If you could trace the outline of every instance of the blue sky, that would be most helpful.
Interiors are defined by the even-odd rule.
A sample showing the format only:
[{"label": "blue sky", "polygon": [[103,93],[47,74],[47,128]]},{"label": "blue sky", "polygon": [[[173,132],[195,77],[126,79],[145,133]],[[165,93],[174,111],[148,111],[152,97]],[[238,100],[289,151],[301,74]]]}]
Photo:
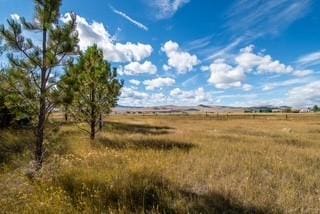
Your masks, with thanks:
[{"label": "blue sky", "polygon": [[[320,103],[320,2],[316,0],[233,0],[224,1],[218,0],[133,0],[129,1],[117,0],[106,0],[84,1],[64,0],[61,13],[63,22],[68,19],[68,12],[75,12],[78,16],[78,27],[81,49],[85,50],[90,45],[96,43],[104,50],[105,58],[118,68],[120,78],[125,80],[125,85],[119,104],[132,106],[177,105],[196,105],[201,104],[239,106],[276,105],[309,106]],[[4,23],[6,18],[21,16],[32,19],[33,9],[33,2],[24,0],[0,0],[0,22]]]}]

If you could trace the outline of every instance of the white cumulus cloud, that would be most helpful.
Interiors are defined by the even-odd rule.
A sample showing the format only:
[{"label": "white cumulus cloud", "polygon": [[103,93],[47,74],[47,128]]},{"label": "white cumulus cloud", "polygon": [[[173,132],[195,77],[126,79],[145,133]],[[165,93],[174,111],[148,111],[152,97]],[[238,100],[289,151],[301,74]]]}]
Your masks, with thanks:
[{"label": "white cumulus cloud", "polygon": [[244,91],[248,91],[247,92],[252,90],[253,88],[253,86],[249,84],[243,84],[242,88]]},{"label": "white cumulus cloud", "polygon": [[122,89],[121,97],[119,97],[123,100],[127,99],[134,100],[142,100],[147,98],[148,96],[148,94],[144,92],[139,92],[132,89],[132,88],[125,87],[123,88]]},{"label": "white cumulus cloud", "polygon": [[141,83],[140,81],[135,79],[132,79],[128,81],[133,85],[139,86]]},{"label": "white cumulus cloud", "polygon": [[289,73],[293,71],[293,69],[291,66],[287,66],[281,63],[277,60],[273,60],[271,56],[269,55],[259,55],[253,52],[255,47],[251,45],[241,50],[241,53],[235,59],[238,65],[247,71],[250,71],[254,69],[259,72],[262,73],[267,73],[265,72],[274,73]]},{"label": "white cumulus cloud", "polygon": [[175,80],[171,78],[166,77],[166,78],[159,77],[159,78],[154,79],[150,80],[146,80],[142,83],[146,86],[146,90],[153,90],[159,88],[170,86],[174,85],[175,84]]},{"label": "white cumulus cloud", "polygon": [[243,68],[239,66],[235,67],[232,66],[220,60],[216,60],[215,62],[210,65],[210,68],[211,74],[209,79],[208,82],[214,84],[216,88],[223,89],[227,89],[233,87],[240,87],[242,86],[242,82],[244,81],[246,76]]},{"label": "white cumulus cloud", "polygon": [[16,21],[20,21],[20,16],[17,14],[15,13],[10,15],[11,19],[15,20]]},{"label": "white cumulus cloud", "polygon": [[171,41],[167,41],[161,49],[164,53],[165,52],[168,58],[168,62],[163,67],[166,71],[171,69],[175,69],[178,73],[186,73],[192,70],[194,66],[198,65],[200,62],[197,57],[196,55],[191,55],[191,54],[180,49],[179,44],[170,40]]},{"label": "white cumulus cloud", "polygon": [[172,99],[180,101],[181,103],[188,104],[199,104],[202,102],[212,101],[212,96],[208,93],[201,87],[199,89],[187,91],[179,89],[181,88],[176,88],[172,90],[171,89],[170,95]]},{"label": "white cumulus cloud", "polygon": [[183,90],[179,88],[172,89],[168,94],[160,93],[154,93],[137,91],[137,89],[133,88],[124,87],[122,90],[122,94],[119,101],[120,105],[137,106],[148,106],[171,105],[175,105],[192,106],[202,104],[211,104],[218,101],[214,100],[213,93],[206,92],[202,87],[198,88],[194,90]]},{"label": "white cumulus cloud", "polygon": [[295,106],[311,106],[320,103],[320,95],[319,90],[320,92],[320,81],[316,81],[300,86],[296,87],[288,91],[288,103]]},{"label": "white cumulus cloud", "polygon": [[121,69],[119,73],[123,75],[134,76],[134,75],[147,74],[155,74],[157,71],[157,67],[149,61],[146,61],[142,63],[138,62],[132,62],[126,65]]},{"label": "white cumulus cloud", "polygon": [[[77,30],[79,34],[79,38],[80,40],[79,45],[81,50],[86,50],[87,47],[97,44],[100,49],[101,47],[104,53],[105,59],[111,62],[124,62],[141,61],[148,57],[152,54],[153,50],[152,46],[148,44],[136,43],[127,42],[125,43],[120,43],[114,40],[105,27],[102,23],[94,21],[90,23],[83,17],[77,15]],[[61,20],[65,22],[70,19],[70,15],[68,12]]]},{"label": "white cumulus cloud", "polygon": [[[270,55],[266,55],[262,53],[254,53],[254,46],[250,45],[240,50],[238,54],[234,56],[232,60],[227,61],[226,59],[216,59],[209,67],[211,74],[208,82],[214,84],[216,88],[225,89],[234,87],[238,88],[242,87],[243,91],[249,91],[253,89],[252,85],[246,84],[245,81],[247,74],[251,73],[262,74],[290,74],[294,76],[300,77],[304,77],[313,74],[313,70],[295,70],[292,66],[283,64],[278,60],[274,60]],[[269,84],[263,89],[266,90],[272,90]],[[207,69],[203,69],[204,71]]]}]

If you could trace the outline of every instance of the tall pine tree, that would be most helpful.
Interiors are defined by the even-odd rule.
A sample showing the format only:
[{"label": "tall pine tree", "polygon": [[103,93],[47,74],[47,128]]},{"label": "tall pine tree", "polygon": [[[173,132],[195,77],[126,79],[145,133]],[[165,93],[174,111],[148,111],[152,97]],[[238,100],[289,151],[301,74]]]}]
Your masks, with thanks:
[{"label": "tall pine tree", "polygon": [[[34,0],[35,6],[35,16],[34,21],[29,22],[22,18],[20,20],[8,19],[7,23],[7,27],[0,25],[0,37],[2,37],[8,49],[5,51],[13,53],[8,54],[8,58],[11,65],[28,74],[37,91],[34,96],[37,101],[37,123],[35,132],[36,134],[35,156],[36,164],[36,169],[39,170],[42,166],[44,150],[44,138],[45,124],[48,116],[54,107],[54,103],[51,98],[55,92],[55,86],[58,80],[56,73],[60,66],[62,66],[69,55],[77,52],[78,36],[76,30],[76,16],[72,14],[67,24],[60,21],[60,8],[63,0]],[[29,38],[26,38],[22,32],[27,31],[32,34],[37,38],[41,37],[41,44]]]},{"label": "tall pine tree", "polygon": [[[62,94],[67,94],[67,97],[72,96],[72,103],[69,108],[70,111],[74,118],[80,122],[86,122],[89,126],[90,139],[94,140],[97,132],[101,129],[103,114],[107,114],[111,112],[111,108],[117,104],[118,98],[120,95],[120,91],[123,85],[123,82],[117,79],[117,73],[115,69],[112,70],[110,64],[103,59],[103,51],[95,45],[88,48],[86,52],[80,55],[78,63],[70,66],[62,80],[68,87],[64,88],[68,91],[72,91],[72,94],[64,93]],[[72,86],[72,90],[70,90],[69,86]]]}]

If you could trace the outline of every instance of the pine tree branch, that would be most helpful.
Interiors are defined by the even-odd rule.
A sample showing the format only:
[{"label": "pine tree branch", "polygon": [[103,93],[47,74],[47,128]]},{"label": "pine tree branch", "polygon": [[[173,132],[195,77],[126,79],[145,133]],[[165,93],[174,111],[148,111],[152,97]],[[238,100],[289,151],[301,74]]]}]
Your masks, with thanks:
[{"label": "pine tree branch", "polygon": [[[20,95],[20,96],[24,98],[24,101],[29,102],[29,104],[34,111],[37,111],[37,108],[34,108],[34,103],[31,102],[29,97],[28,97],[22,92],[17,88],[16,87],[17,84],[15,83],[10,82],[12,81],[7,80],[7,82],[14,91]],[[6,90],[4,91],[8,91],[7,92],[9,95],[11,91]]]},{"label": "pine tree branch", "polygon": [[31,73],[32,78],[37,88],[38,87],[40,90],[40,87],[37,80],[36,79],[34,74],[34,70],[36,70],[36,68],[35,68],[31,70],[27,69],[24,65],[23,67],[20,63],[18,63],[13,59],[10,60],[10,61],[14,66],[18,67],[23,70],[26,69],[28,73]]},{"label": "pine tree branch", "polygon": [[[41,67],[41,64],[40,64],[33,59],[27,52],[27,49],[24,49],[19,42],[18,37],[21,35],[18,35],[16,30],[14,30],[12,31],[14,38],[11,39],[15,40],[10,42],[13,42],[14,44],[16,49],[17,49],[27,58],[35,65],[39,67]],[[1,33],[4,38],[9,41],[11,40],[10,39],[8,33],[7,34],[3,28],[4,31],[2,32]],[[8,21],[9,26],[13,29],[14,29],[14,22],[11,23]]]}]

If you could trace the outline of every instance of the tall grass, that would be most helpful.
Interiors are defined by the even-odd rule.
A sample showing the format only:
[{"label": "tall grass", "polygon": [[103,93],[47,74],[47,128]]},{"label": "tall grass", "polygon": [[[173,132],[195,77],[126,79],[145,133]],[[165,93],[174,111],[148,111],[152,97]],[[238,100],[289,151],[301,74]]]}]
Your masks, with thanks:
[{"label": "tall grass", "polygon": [[[90,141],[87,135],[78,130],[74,124],[64,124],[58,129],[51,128],[47,141],[47,156],[43,170],[31,180],[25,175],[30,167],[30,158],[20,159],[18,167],[12,167],[0,172],[0,212],[27,213],[162,213],[320,213],[320,124],[316,116],[289,120],[258,119],[214,120],[202,117],[192,116],[186,117],[170,116],[112,116],[105,121],[106,126],[95,142]],[[6,131],[6,142],[23,143],[25,134],[16,134],[12,131]],[[20,156],[13,155],[2,165],[9,166]],[[28,148],[24,148],[22,152],[16,154],[28,154]]]}]

